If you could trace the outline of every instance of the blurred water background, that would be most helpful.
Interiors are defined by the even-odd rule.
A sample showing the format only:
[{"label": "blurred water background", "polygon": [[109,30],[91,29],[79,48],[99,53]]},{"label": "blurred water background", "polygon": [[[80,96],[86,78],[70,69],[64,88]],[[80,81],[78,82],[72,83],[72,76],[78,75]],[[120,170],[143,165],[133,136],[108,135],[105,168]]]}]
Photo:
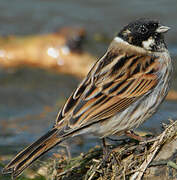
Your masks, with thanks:
[{"label": "blurred water background", "polygon": [[[18,35],[41,34],[52,32],[63,26],[79,26],[85,28],[88,36],[87,41],[85,46],[85,50],[99,57],[105,52],[108,43],[100,43],[93,40],[95,34],[100,33],[111,39],[122,26],[135,19],[142,17],[146,17],[158,19],[165,25],[169,26],[172,28],[166,36],[166,39],[169,49],[174,61],[174,69],[172,85],[172,89],[177,90],[177,80],[176,76],[177,72],[177,65],[176,61],[177,57],[177,0],[172,0],[168,1],[164,0],[159,0],[155,1],[151,0],[138,0],[130,1],[126,0],[122,1],[112,0],[76,0],[12,0],[0,0],[0,35]],[[59,109],[74,88],[76,87],[80,80],[74,77],[67,75],[62,75],[42,70],[25,68],[11,72],[0,69],[0,156],[9,154],[13,154],[34,140],[48,130],[53,124]],[[177,120],[177,101],[165,101],[157,113],[140,128],[156,133],[160,132],[162,122],[166,122],[169,118]],[[81,146],[74,145],[72,149],[73,154],[85,151],[90,147],[100,142],[90,135],[88,141]]]}]

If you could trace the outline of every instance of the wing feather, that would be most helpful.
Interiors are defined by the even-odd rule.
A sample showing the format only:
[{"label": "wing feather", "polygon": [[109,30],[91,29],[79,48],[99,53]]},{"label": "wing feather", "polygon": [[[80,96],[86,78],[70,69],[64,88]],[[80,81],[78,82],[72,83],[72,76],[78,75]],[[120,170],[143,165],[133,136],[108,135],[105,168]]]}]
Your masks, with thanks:
[{"label": "wing feather", "polygon": [[118,54],[108,55],[103,56],[103,58],[96,62],[96,63],[86,78],[79,86],[73,94],[72,94],[59,114],[56,122],[56,126],[60,121],[70,126],[70,131],[78,129],[88,125],[114,116],[115,114],[124,110],[128,107],[134,102],[142,96],[147,94],[152,91],[158,82],[158,57],[153,57],[145,55],[126,55],[123,53]]}]

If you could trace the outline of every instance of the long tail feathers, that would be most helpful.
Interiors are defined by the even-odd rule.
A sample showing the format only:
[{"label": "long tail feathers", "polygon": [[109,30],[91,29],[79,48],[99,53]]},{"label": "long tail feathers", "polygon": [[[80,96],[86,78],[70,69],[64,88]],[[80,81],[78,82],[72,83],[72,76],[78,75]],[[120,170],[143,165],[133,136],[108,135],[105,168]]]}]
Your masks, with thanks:
[{"label": "long tail feathers", "polygon": [[57,135],[57,129],[53,128],[55,129],[53,129],[40,138],[35,142],[19,153],[16,156],[3,170],[2,173],[4,174],[11,173],[13,178],[15,178],[26,168],[34,161],[37,159],[46,152],[59,143],[62,142],[62,138],[59,138]]}]

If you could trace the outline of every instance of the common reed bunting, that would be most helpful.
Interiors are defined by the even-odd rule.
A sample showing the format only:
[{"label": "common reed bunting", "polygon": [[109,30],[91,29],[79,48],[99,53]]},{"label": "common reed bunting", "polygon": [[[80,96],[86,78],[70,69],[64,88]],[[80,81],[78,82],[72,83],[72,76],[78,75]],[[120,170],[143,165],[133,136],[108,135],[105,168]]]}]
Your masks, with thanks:
[{"label": "common reed bunting", "polygon": [[16,177],[26,168],[42,155],[56,145],[71,137],[85,133],[91,133],[101,138],[105,138],[105,137],[116,133],[121,135],[130,130],[138,126],[150,117],[155,113],[167,94],[169,89],[169,82],[171,77],[172,67],[172,63],[164,39],[164,33],[168,31],[170,28],[161,25],[157,20],[139,19],[130,23],[123,28],[113,40],[107,50],[104,56],[96,62],[84,80],[79,85],[75,91],[71,95],[60,111],[56,119],[54,127],[48,132],[28,147],[16,155],[16,157],[3,169],[3,173],[11,173],[12,177]]}]

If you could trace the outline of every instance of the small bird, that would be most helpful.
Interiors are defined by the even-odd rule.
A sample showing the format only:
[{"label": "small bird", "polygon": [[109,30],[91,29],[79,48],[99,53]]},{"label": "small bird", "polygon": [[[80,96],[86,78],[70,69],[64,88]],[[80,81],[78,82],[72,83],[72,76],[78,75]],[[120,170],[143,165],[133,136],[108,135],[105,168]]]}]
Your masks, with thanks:
[{"label": "small bird", "polygon": [[169,89],[169,83],[171,78],[172,66],[171,59],[164,40],[164,33],[168,31],[171,28],[161,25],[159,21],[142,18],[134,21],[125,26],[117,35],[113,40],[107,50],[104,56],[95,63],[86,77],[78,86],[76,90],[73,92],[59,112],[54,125],[52,129],[35,142],[19,153],[15,157],[3,170],[3,173],[11,173],[13,178],[17,177],[20,173],[42,155],[51,149],[51,148],[67,139],[84,133],[91,133],[103,139],[109,135],[118,134],[123,135],[128,131],[138,126],[150,117],[155,113],[167,94]]}]

